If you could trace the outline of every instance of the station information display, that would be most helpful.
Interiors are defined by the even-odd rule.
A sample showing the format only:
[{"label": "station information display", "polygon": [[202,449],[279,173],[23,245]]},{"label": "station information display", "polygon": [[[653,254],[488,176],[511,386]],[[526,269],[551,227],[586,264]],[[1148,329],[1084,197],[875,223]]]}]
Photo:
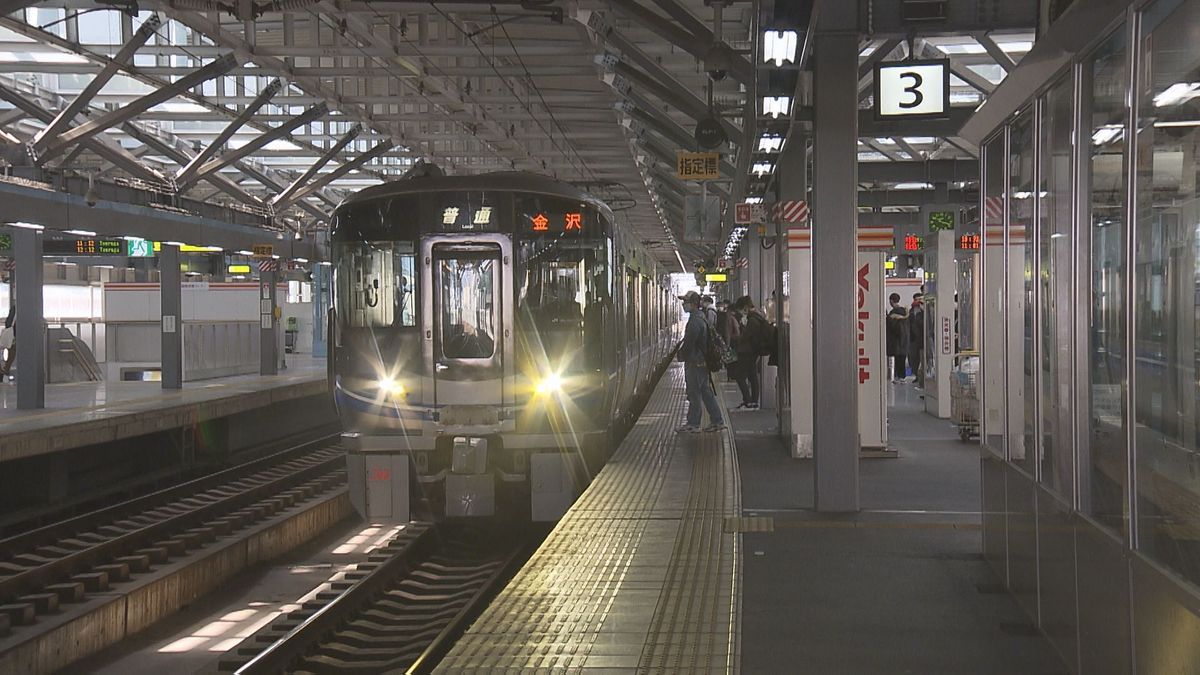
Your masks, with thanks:
[{"label": "station information display", "polygon": [[956,246],[959,250],[973,250],[978,251],[981,247],[981,235],[977,234],[966,234],[961,236],[957,239]]},{"label": "station information display", "polygon": [[56,256],[127,256],[127,242],[122,239],[94,238],[80,238],[71,240],[54,240],[48,239],[43,241],[43,254]]}]

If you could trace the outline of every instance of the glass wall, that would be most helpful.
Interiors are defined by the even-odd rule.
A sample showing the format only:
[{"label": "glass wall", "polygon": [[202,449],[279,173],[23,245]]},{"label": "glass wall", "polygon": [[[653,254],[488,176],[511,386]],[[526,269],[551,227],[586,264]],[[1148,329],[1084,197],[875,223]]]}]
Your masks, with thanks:
[{"label": "glass wall", "polygon": [[983,338],[982,342],[983,382],[983,437],[985,446],[1001,457],[1005,456],[1004,441],[1006,420],[1005,409],[1005,357],[1004,246],[1004,229],[1005,191],[1004,186],[1005,154],[1005,136],[1002,132],[985,145],[984,154],[983,264],[984,272],[982,307]]},{"label": "glass wall", "polygon": [[1089,283],[1088,388],[1089,433],[1081,440],[1081,464],[1087,478],[1082,482],[1081,507],[1102,525],[1124,533],[1127,526],[1127,414],[1125,402],[1126,376],[1126,232],[1124,216],[1126,201],[1125,159],[1128,145],[1126,133],[1127,43],[1125,30],[1118,30],[1103,42],[1084,64],[1085,124],[1083,139],[1090,138],[1089,158],[1086,166],[1088,205],[1086,220],[1090,237]]},{"label": "glass wall", "polygon": [[1200,29],[1200,5],[1161,0],[1148,7],[1142,23],[1142,61],[1137,130],[1136,189],[1138,208],[1133,230],[1137,248],[1133,305],[1135,333],[1135,391],[1137,543],[1141,550],[1193,582],[1200,583],[1200,399],[1198,327],[1200,320],[1200,236],[1200,200],[1197,164],[1200,148],[1200,60],[1194,37]]},{"label": "glass wall", "polygon": [[1008,351],[1007,356],[1009,405],[1012,427],[1009,436],[1009,459],[1033,476],[1035,469],[1034,449],[1037,423],[1034,360],[1034,314],[1035,302],[1033,233],[1034,229],[1035,153],[1034,118],[1032,110],[1025,110],[1010,125],[1010,146],[1008,156],[1009,189],[1006,251],[1008,276],[1007,303]]},{"label": "glass wall", "polygon": [[1072,229],[1072,176],[1073,80],[1065,78],[1051,88],[1042,100],[1039,139],[1040,148],[1038,249],[1039,253],[1041,359],[1041,410],[1040,480],[1051,490],[1072,504],[1074,496],[1074,465],[1071,441],[1072,435],[1071,363],[1075,349],[1071,329],[1074,304],[1072,300],[1072,274],[1073,252],[1078,248]]}]

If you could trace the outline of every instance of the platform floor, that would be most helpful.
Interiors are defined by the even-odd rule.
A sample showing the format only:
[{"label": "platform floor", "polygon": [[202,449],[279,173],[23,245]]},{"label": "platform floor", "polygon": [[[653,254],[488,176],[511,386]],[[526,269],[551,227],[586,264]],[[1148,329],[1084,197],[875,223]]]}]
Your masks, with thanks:
[{"label": "platform floor", "polygon": [[326,360],[306,355],[288,355],[286,369],[274,376],[240,375],[186,383],[181,390],[163,390],[160,383],[109,381],[47,385],[44,410],[17,410],[17,386],[12,382],[0,383],[0,462],[74,447],[91,438],[93,442],[127,437],[187,422],[186,417],[202,419],[220,416],[222,412],[251,409],[271,402],[311,395],[323,390],[326,379]]},{"label": "platform floor", "polygon": [[[1047,640],[1038,634],[981,557],[978,446],[960,442],[950,424],[924,415],[912,384],[892,385],[891,441],[900,451],[898,458],[862,460],[861,469],[862,512],[835,517],[813,511],[812,461],[790,459],[785,445],[772,434],[773,411],[732,413],[732,434],[674,435],[683,411],[682,372],[676,365],[667,372],[638,423],[614,457],[522,571],[472,627],[441,665],[439,672],[521,672],[644,673],[930,673],[1059,675],[1068,671]],[[737,403],[733,384],[720,382],[727,404]]]}]

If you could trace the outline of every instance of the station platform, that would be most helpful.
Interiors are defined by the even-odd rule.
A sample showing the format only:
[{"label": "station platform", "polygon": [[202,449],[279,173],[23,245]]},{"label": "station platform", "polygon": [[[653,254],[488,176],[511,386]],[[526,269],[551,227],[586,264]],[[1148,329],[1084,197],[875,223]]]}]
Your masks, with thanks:
[{"label": "station platform", "polygon": [[169,429],[191,426],[203,421],[245,413],[286,401],[320,395],[327,389],[326,360],[305,355],[288,355],[286,368],[275,376],[240,375],[186,383],[181,390],[163,390],[159,382],[108,381],[46,385],[45,408],[38,410],[17,410],[17,387],[12,383],[0,384],[0,463],[148,434]]},{"label": "station platform", "polygon": [[[812,507],[812,461],[794,460],[769,428],[775,421],[770,410],[732,414],[732,428],[722,433],[676,435],[685,408],[682,368],[676,363],[664,375],[641,418],[608,463],[531,559],[442,661],[439,672],[699,673],[973,673],[1057,675],[1068,670],[1049,643],[1026,618],[982,557],[978,446],[959,441],[952,426],[923,414],[911,385],[892,385],[892,442],[901,450],[897,458],[861,461],[862,512],[840,515],[817,513]],[[720,383],[727,401],[734,401],[732,384]]]}]

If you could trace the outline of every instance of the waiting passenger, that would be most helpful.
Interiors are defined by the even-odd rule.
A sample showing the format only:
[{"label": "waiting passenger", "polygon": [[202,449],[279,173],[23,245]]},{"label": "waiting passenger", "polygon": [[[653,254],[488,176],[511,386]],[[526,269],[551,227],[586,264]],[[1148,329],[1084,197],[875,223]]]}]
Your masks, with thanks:
[{"label": "waiting passenger", "polygon": [[893,382],[901,382],[907,377],[906,362],[906,356],[908,348],[908,327],[907,323],[908,315],[904,307],[900,304],[901,296],[897,293],[892,293],[889,297],[890,309],[886,317],[886,344],[887,356],[892,357],[894,361],[893,376]]},{"label": "waiting passenger", "polygon": [[702,316],[700,295],[694,291],[678,297],[683,303],[683,310],[690,314],[676,360],[684,362],[686,394],[688,404],[686,424],[676,430],[681,433],[699,433],[703,414],[701,404],[707,409],[711,423],[702,431],[711,432],[723,430],[725,426],[706,361],[706,353],[709,331],[713,330]]},{"label": "waiting passenger", "polygon": [[5,358],[3,363],[0,367],[0,381],[2,381],[10,375],[13,362],[15,358],[16,347],[15,346],[15,304],[12,304],[5,321],[3,330],[0,333],[0,350],[6,350]]},{"label": "waiting passenger", "polygon": [[710,296],[703,296],[701,300],[701,307],[702,313],[710,328],[715,328],[717,316],[716,311],[713,306],[713,298]]}]

